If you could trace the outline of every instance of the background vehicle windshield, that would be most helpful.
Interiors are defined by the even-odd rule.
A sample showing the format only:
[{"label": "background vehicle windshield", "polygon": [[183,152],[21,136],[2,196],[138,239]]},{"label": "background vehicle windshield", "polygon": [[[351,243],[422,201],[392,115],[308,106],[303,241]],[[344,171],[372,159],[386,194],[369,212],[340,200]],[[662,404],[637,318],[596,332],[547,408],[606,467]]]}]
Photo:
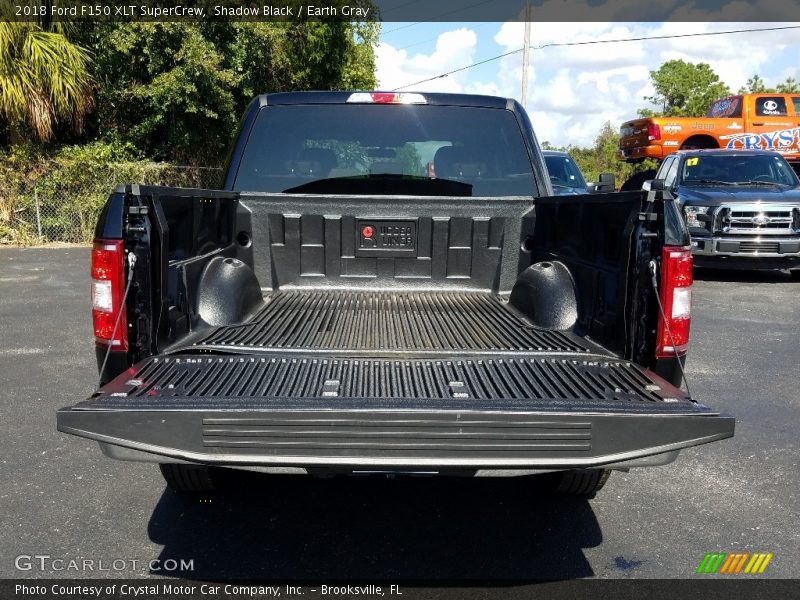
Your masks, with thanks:
[{"label": "background vehicle windshield", "polygon": [[706,185],[710,182],[721,182],[730,184],[754,182],[759,182],[790,186],[799,185],[797,178],[790,166],[782,157],[769,155],[752,155],[743,154],[742,156],[728,155],[704,155],[686,158],[682,166],[681,185]]},{"label": "background vehicle windshield", "polygon": [[[237,190],[270,192],[307,191],[311,193],[354,193],[439,195],[448,194],[450,189],[458,189],[458,195],[493,196],[533,195],[536,190],[531,165],[518,124],[512,113],[505,110],[471,107],[418,105],[321,104],[266,107],[260,111],[239,166],[234,186]],[[447,188],[447,180],[459,182]]]},{"label": "background vehicle windshield", "polygon": [[586,185],[585,181],[577,166],[574,162],[571,157],[559,155],[545,155],[545,160],[552,185],[556,186],[572,188],[580,188],[585,189]]}]

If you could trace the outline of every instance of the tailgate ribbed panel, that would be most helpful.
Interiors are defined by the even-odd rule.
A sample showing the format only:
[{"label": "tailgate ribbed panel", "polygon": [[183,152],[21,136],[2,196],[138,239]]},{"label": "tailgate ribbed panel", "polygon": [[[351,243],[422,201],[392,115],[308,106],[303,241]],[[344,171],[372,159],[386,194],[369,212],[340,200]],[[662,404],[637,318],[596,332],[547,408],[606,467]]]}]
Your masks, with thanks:
[{"label": "tailgate ribbed panel", "polygon": [[270,297],[266,306],[246,324],[216,329],[194,345],[204,347],[215,346],[262,349],[266,348],[347,351],[491,351],[586,352],[585,348],[573,337],[561,332],[533,328],[494,295],[482,293],[443,293],[315,291],[276,292]]},{"label": "tailgate ribbed panel", "polygon": [[435,421],[416,418],[412,414],[383,419],[321,419],[315,415],[306,415],[301,412],[283,414],[264,419],[248,418],[203,418],[203,443],[204,447],[292,450],[313,448],[327,450],[380,450],[386,452],[442,451],[463,453],[486,452],[503,452],[530,453],[545,451],[561,451],[584,452],[591,450],[592,428],[589,422],[567,424],[522,416],[512,421],[492,415],[452,417]]},{"label": "tailgate ribbed panel", "polygon": [[338,398],[527,400],[634,402],[663,402],[658,388],[635,366],[623,361],[595,361],[575,359],[529,358],[503,359],[404,360],[295,357],[227,357],[170,357],[149,359],[129,386],[123,388],[128,397],[152,398],[154,402],[170,398],[330,398],[333,403]]}]

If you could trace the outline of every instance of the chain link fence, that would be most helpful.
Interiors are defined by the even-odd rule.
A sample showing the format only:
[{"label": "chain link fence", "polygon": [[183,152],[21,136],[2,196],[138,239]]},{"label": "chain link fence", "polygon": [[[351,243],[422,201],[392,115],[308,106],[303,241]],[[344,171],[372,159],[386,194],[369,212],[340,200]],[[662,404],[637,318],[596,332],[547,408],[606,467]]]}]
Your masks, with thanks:
[{"label": "chain link fence", "polygon": [[99,214],[109,195],[117,184],[134,183],[199,188],[218,188],[221,184],[222,168],[183,166],[161,163],[130,162],[88,166],[71,170],[68,177],[57,171],[11,183],[0,181],[0,244],[35,245],[53,242],[80,243],[91,243]]}]

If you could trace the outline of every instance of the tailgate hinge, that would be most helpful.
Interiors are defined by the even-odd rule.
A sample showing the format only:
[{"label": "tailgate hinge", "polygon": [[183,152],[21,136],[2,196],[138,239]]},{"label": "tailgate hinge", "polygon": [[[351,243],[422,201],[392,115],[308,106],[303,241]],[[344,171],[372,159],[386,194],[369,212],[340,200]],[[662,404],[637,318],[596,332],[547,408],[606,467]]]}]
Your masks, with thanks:
[{"label": "tailgate hinge", "polygon": [[[648,224],[652,223],[656,223],[660,221],[660,216],[658,213],[650,212],[645,212],[638,213],[638,220],[640,223],[644,223]],[[650,231],[642,231],[640,237],[643,239],[654,238],[658,237],[658,233]]]}]

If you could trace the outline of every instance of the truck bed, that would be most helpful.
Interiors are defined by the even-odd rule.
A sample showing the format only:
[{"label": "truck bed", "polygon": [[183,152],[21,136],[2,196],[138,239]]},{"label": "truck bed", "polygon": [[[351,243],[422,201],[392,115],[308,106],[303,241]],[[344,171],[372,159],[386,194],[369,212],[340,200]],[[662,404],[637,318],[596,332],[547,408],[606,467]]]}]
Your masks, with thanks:
[{"label": "truck bed", "polygon": [[552,468],[609,464],[635,460],[657,453],[673,459],[672,450],[729,436],[732,421],[684,396],[683,392],[631,362],[614,357],[572,332],[539,329],[495,294],[472,292],[352,292],[337,290],[276,291],[244,324],[209,329],[191,344],[144,360],[101,389],[93,398],[59,413],[59,429],[101,441],[106,452],[117,458],[200,461],[209,464],[399,468],[520,467]]},{"label": "truck bed", "polygon": [[[732,436],[734,420],[695,401],[650,370],[623,358],[627,337],[624,318],[635,318],[629,264],[643,200],[641,194],[562,198],[485,198],[390,196],[322,196],[311,194],[249,194],[136,186],[127,201],[141,214],[140,201],[151,206],[159,239],[155,258],[146,245],[138,264],[157,259],[161,274],[137,288],[136,305],[158,298],[160,310],[171,297],[176,319],[163,309],[159,332],[178,331],[158,339],[158,351],[137,361],[84,402],[58,411],[58,430],[100,442],[106,454],[120,459],[268,468],[435,471],[489,469],[542,469],[646,466],[670,462],[678,450]],[[530,264],[559,260],[571,277],[564,288],[536,279],[523,297],[532,298],[534,288],[581,307],[571,324],[546,326],[547,307],[540,314],[508,300]],[[410,230],[414,243],[399,246],[390,240],[380,248],[361,244],[364,227]],[[187,255],[169,255],[171,247],[193,249]],[[196,232],[195,223],[220,225]]]},{"label": "truck bed", "polygon": [[323,352],[327,355],[350,355],[389,356],[400,353],[424,356],[455,352],[463,356],[546,352],[551,354],[588,352],[592,346],[574,334],[533,327],[524,316],[494,294],[475,292],[370,292],[356,291],[299,290],[277,292],[267,297],[265,306],[242,325],[217,327],[193,343],[195,349],[253,352]]}]

